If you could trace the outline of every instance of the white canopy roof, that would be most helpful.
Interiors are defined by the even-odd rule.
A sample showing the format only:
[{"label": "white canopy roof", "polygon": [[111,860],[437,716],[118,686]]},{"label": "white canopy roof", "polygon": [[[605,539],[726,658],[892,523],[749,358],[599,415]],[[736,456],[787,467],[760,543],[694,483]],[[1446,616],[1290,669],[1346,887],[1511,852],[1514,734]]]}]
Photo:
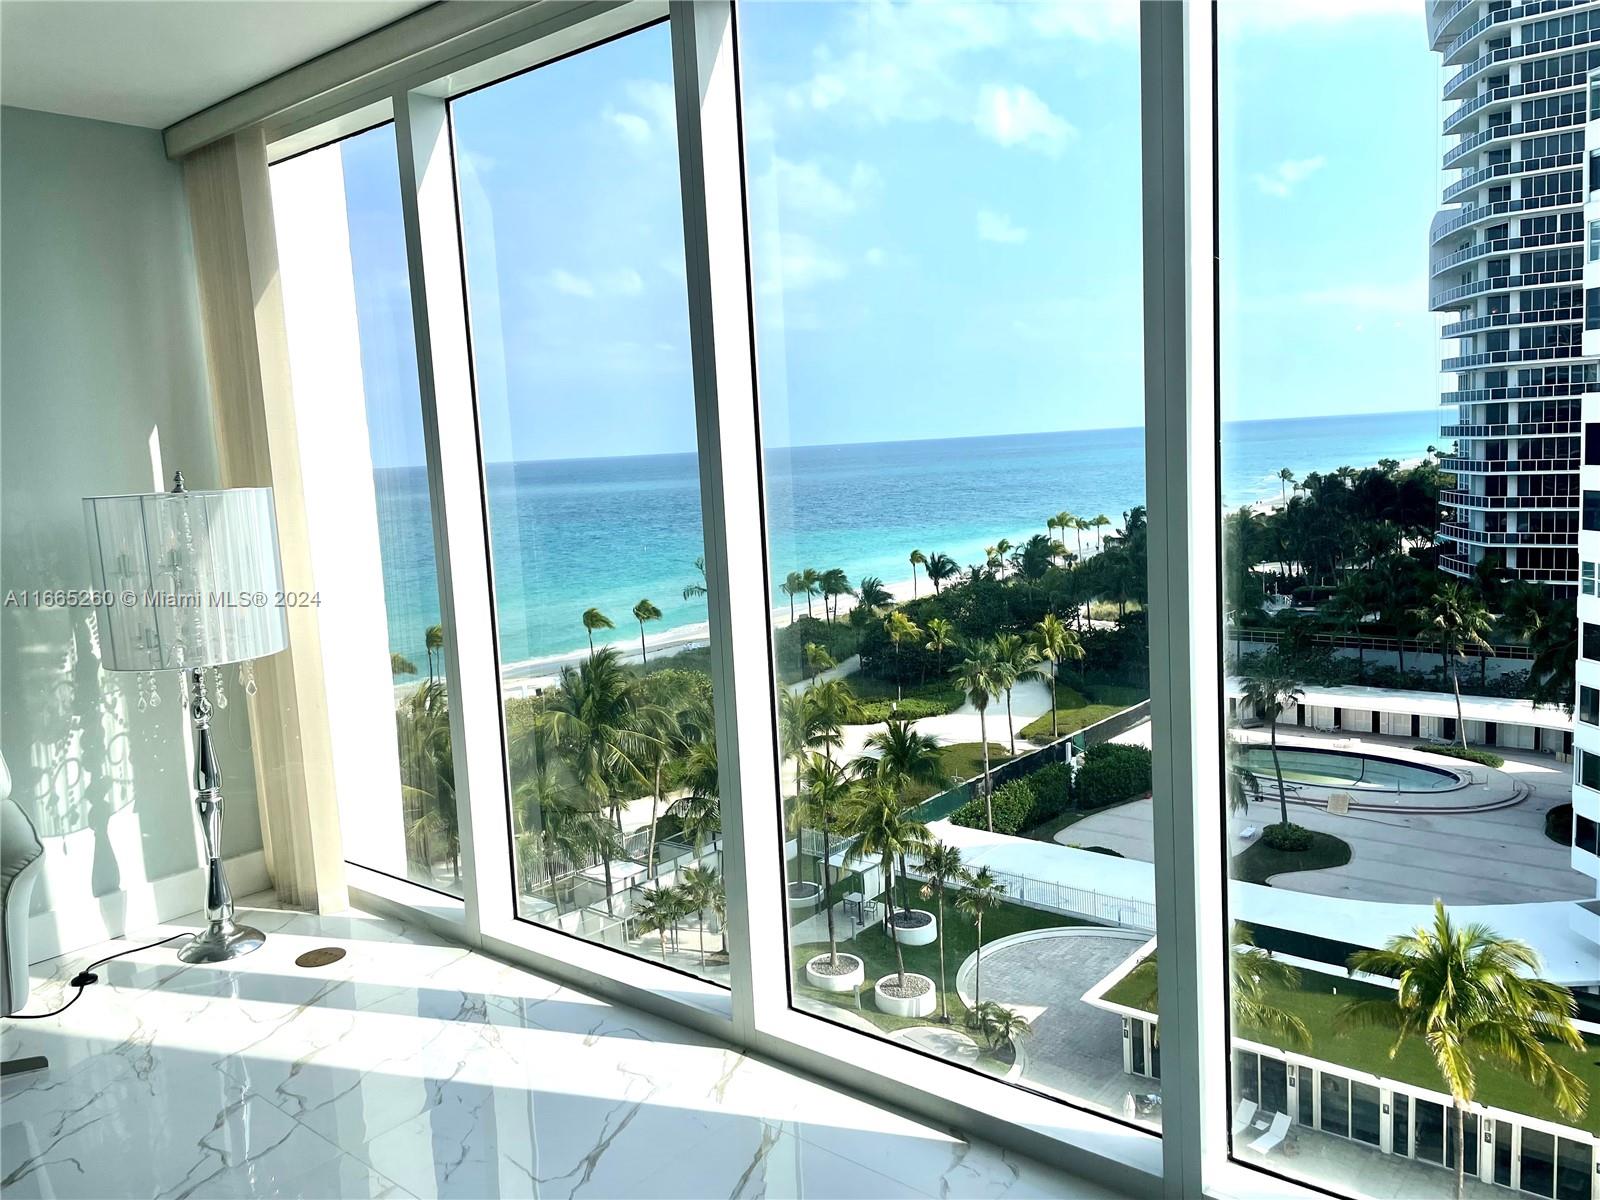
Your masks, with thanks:
[{"label": "white canopy roof", "polygon": [[[1306,705],[1351,708],[1372,711],[1415,714],[1428,717],[1456,717],[1456,703],[1452,693],[1351,686],[1305,686],[1300,689],[1302,701]],[[1464,720],[1517,724],[1565,731],[1572,729],[1572,718],[1558,706],[1536,706],[1529,700],[1462,694],[1461,711]],[[1242,698],[1242,680],[1231,676],[1227,681],[1227,694],[1230,699]]]}]

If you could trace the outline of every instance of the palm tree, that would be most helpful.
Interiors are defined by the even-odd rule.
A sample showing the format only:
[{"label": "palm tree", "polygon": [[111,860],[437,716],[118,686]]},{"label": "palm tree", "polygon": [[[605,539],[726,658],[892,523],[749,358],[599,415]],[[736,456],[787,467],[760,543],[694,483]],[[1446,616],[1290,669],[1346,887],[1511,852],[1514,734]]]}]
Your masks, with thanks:
[{"label": "palm tree", "polygon": [[1097,550],[1103,549],[1104,535],[1099,531],[1112,524],[1111,519],[1102,513],[1093,518],[1089,524],[1096,530],[1096,542]]},{"label": "palm tree", "polygon": [[1476,594],[1456,582],[1446,582],[1433,594],[1427,615],[1432,623],[1427,636],[1449,664],[1457,714],[1457,730],[1460,746],[1467,748],[1458,673],[1458,661],[1465,661],[1468,648],[1476,648],[1486,655],[1494,652],[1486,636],[1492,626],[1488,610]]},{"label": "palm tree", "polygon": [[683,599],[688,600],[705,597],[708,593],[708,589],[706,585],[706,570],[704,556],[696,556],[693,562],[693,566],[699,576],[699,580],[684,586],[681,593]]},{"label": "palm tree", "polygon": [[1287,808],[1284,780],[1276,739],[1277,722],[1288,705],[1298,700],[1301,694],[1300,683],[1284,674],[1263,673],[1243,679],[1243,696],[1260,718],[1268,724],[1271,749],[1277,781],[1280,804],[1281,823],[1286,827],[1290,824]]},{"label": "palm tree", "polygon": [[1360,638],[1362,627],[1371,609],[1369,580],[1365,574],[1350,574],[1341,580],[1334,594],[1322,611],[1322,615],[1336,628],[1347,632],[1358,639],[1358,683],[1364,678],[1364,644]]},{"label": "palm tree", "polygon": [[1051,727],[1053,740],[1058,738],[1057,672],[1060,663],[1067,660],[1081,661],[1085,656],[1085,651],[1075,634],[1060,621],[1053,612],[1048,612],[1033,630],[1033,644],[1038,658],[1050,664],[1047,676],[1051,692]]},{"label": "palm tree", "polygon": [[1287,490],[1288,486],[1296,484],[1293,472],[1287,467],[1283,467],[1278,473],[1283,501],[1287,504]]},{"label": "palm tree", "polygon": [[594,632],[599,629],[614,629],[614,622],[597,608],[591,607],[583,612],[582,621],[588,636],[590,658],[593,659],[595,653],[594,642]]},{"label": "palm tree", "polygon": [[989,752],[986,730],[986,710],[990,701],[999,689],[995,663],[996,654],[992,643],[981,641],[970,647],[969,656],[952,670],[952,680],[976,710],[980,718],[980,737],[982,752],[987,828],[993,832],[992,794]]},{"label": "palm tree", "polygon": [[391,673],[395,676],[415,675],[418,673],[415,664],[401,653],[391,651]]},{"label": "palm tree", "polygon": [[1574,670],[1579,648],[1579,626],[1575,600],[1553,596],[1550,589],[1536,584],[1519,583],[1510,591],[1503,615],[1504,621],[1526,641],[1534,656],[1529,668],[1528,688],[1525,694],[1537,704],[1559,704],[1570,710],[1573,702]]},{"label": "palm tree", "polygon": [[804,653],[807,667],[810,673],[808,678],[813,679],[819,674],[836,666],[837,662],[824,646],[808,641],[804,646]]},{"label": "palm tree", "polygon": [[991,1001],[984,1002],[975,1009],[973,1015],[975,1025],[993,1049],[997,1049],[1006,1042],[1026,1035],[1032,1032],[1031,1024],[1016,1010]]},{"label": "palm tree", "polygon": [[682,901],[675,889],[655,887],[643,891],[634,904],[632,918],[637,933],[658,932],[660,955],[663,963],[667,963],[667,930],[674,928],[682,912]]},{"label": "palm tree", "polygon": [[1074,530],[1077,536],[1077,553],[1080,560],[1082,559],[1082,545],[1081,536],[1082,532],[1091,528],[1090,522],[1083,518],[1079,517],[1072,517],[1071,526]]},{"label": "palm tree", "polygon": [[955,627],[951,621],[940,617],[933,617],[928,620],[926,627],[928,638],[924,648],[935,655],[936,669],[943,673],[942,659],[945,652],[955,644],[957,635]]},{"label": "palm tree", "polygon": [[997,651],[996,662],[1000,680],[1004,686],[1010,752],[1013,757],[1016,753],[1014,725],[1012,715],[1012,690],[1016,684],[1026,678],[1037,674],[1036,665],[1039,661],[1038,651],[1032,643],[1013,633],[1001,633],[993,640]]},{"label": "palm tree", "polygon": [[705,937],[705,911],[713,906],[713,900],[720,878],[715,868],[697,865],[685,868],[679,875],[679,884],[678,888],[688,912],[695,915],[700,928],[699,946],[700,964],[703,970],[706,962]]},{"label": "palm tree", "polygon": [[830,759],[842,745],[844,726],[859,718],[860,707],[847,682],[839,679],[812,684],[806,693],[805,700],[812,710],[812,745],[821,747]]},{"label": "palm tree", "polygon": [[1062,510],[1051,519],[1051,525],[1055,528],[1060,530],[1063,536],[1068,529],[1073,527],[1074,516],[1070,511]]},{"label": "palm tree", "polygon": [[818,829],[822,838],[821,877],[822,898],[826,914],[830,952],[830,967],[838,968],[834,908],[829,892],[829,866],[831,858],[831,836],[834,823],[847,809],[854,794],[855,786],[842,767],[820,754],[812,753],[804,759],[799,779],[799,790],[790,808],[789,825],[797,837],[802,827]]},{"label": "palm tree", "polygon": [[861,604],[868,610],[874,610],[889,604],[893,599],[892,595],[884,586],[881,579],[875,576],[865,576],[859,581],[858,596]]},{"label": "palm tree", "polygon": [[[937,738],[917,732],[908,720],[891,718],[883,730],[870,736],[865,743],[866,753],[856,759],[851,768],[862,778],[874,778],[894,789],[903,808],[908,805],[910,787],[915,784],[926,785],[936,790],[945,783],[947,777],[939,751],[941,744]],[[907,876],[906,865],[902,858],[899,866],[902,883],[902,907],[909,907],[909,900],[903,893]]]},{"label": "palm tree", "polygon": [[646,598],[639,601],[633,608],[633,614],[640,627],[642,662],[648,662],[645,638],[645,622],[659,620],[662,616],[661,610]]},{"label": "palm tree", "polygon": [[910,552],[909,559],[913,577],[913,598],[916,599],[917,577],[916,567],[920,564],[926,566],[928,559],[920,549],[914,549]]},{"label": "palm tree", "polygon": [[800,573],[803,594],[806,596],[807,612],[808,618],[812,616],[811,603],[811,598],[820,592],[822,576],[815,569],[807,568]]},{"label": "palm tree", "polygon": [[897,702],[903,698],[900,665],[900,645],[903,640],[918,637],[922,631],[902,612],[897,610],[890,613],[884,622],[884,628],[895,649],[895,665]]},{"label": "palm tree", "polygon": [[428,675],[430,683],[435,679],[435,654],[440,653],[442,658],[443,633],[442,626],[435,624],[426,628],[424,636],[424,643],[428,664]]},{"label": "palm tree", "polygon": [[922,893],[925,898],[937,898],[939,971],[939,1020],[944,1023],[950,1023],[946,994],[945,947],[945,900],[948,889],[963,879],[963,866],[959,849],[934,839],[922,853],[920,868],[926,880]]},{"label": "palm tree", "polygon": [[1524,942],[1500,936],[1483,923],[1455,926],[1442,903],[1436,899],[1433,925],[1391,939],[1383,949],[1359,951],[1349,959],[1352,970],[1394,978],[1398,986],[1394,996],[1348,1002],[1335,1017],[1335,1028],[1383,1028],[1396,1034],[1388,1055],[1392,1060],[1401,1046],[1425,1041],[1451,1094],[1455,1116],[1456,1198],[1463,1196],[1465,1108],[1476,1097],[1476,1060],[1494,1058],[1546,1093],[1558,1110],[1574,1119],[1587,1106],[1587,1089],[1580,1079],[1550,1054],[1549,1041],[1582,1051],[1586,1045],[1572,1019],[1577,1007],[1568,989],[1536,977],[1542,966],[1537,952]]},{"label": "palm tree", "polygon": [[[819,585],[824,601],[825,614],[830,624],[837,615],[837,597],[853,594],[846,572],[839,568],[832,568],[820,574]],[[832,601],[832,612],[828,611],[830,600]]]},{"label": "palm tree", "polygon": [[687,789],[686,794],[674,800],[668,807],[668,813],[677,818],[681,829],[692,841],[697,859],[704,854],[708,841],[713,844],[720,831],[720,804],[717,748],[714,739],[694,743],[678,766],[676,774],[679,786]]},{"label": "palm tree", "polygon": [[805,589],[803,577],[800,572],[790,571],[779,588],[789,597],[790,609],[790,624],[794,624],[795,618],[794,597],[802,593]]},{"label": "palm tree", "polygon": [[958,909],[973,919],[976,933],[976,944],[974,994],[974,1009],[981,1005],[981,958],[983,946],[983,916],[1001,903],[1006,888],[996,880],[988,867],[982,867],[977,871],[966,874],[956,902]]},{"label": "palm tree", "polygon": [[919,853],[930,843],[926,825],[902,810],[899,799],[889,786],[874,782],[858,788],[848,807],[845,818],[848,829],[856,838],[852,856],[861,859],[879,858],[884,881],[884,896],[887,913],[885,931],[894,947],[898,966],[897,986],[903,989],[905,984],[905,967],[900,939],[896,934],[897,927],[893,884],[894,878],[894,862],[908,854]]},{"label": "palm tree", "polygon": [[958,574],[960,569],[955,560],[947,554],[936,553],[928,557],[925,569],[928,577],[933,584],[936,594],[940,592],[942,582]]}]

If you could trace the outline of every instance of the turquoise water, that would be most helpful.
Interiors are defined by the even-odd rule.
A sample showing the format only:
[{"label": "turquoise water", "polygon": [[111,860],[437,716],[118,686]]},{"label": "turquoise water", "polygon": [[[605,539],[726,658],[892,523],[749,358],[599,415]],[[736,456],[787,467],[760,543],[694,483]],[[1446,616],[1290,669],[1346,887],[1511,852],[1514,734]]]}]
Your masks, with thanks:
[{"label": "turquoise water", "polygon": [[[1144,501],[1143,430],[1124,429],[771,450],[765,464],[774,607],[788,604],[775,585],[790,569],[842,567],[853,582],[873,574],[892,584],[910,578],[909,551],[947,552],[965,567],[1002,536],[1015,541],[1045,530],[1045,517],[1063,509],[1088,518],[1102,512],[1120,526],[1123,513]],[[692,562],[703,553],[695,456],[685,454],[489,465],[488,485],[502,661],[512,663],[573,651],[586,645],[580,614],[593,605],[612,617],[618,628],[595,639],[637,649],[639,631],[630,610],[646,596],[664,613],[651,634],[705,622],[704,599],[683,599],[681,590],[698,579]],[[1231,506],[1280,493],[1277,471],[1286,465],[1296,474],[1421,457],[1438,433],[1437,411],[1229,423],[1224,436],[1224,503]],[[421,467],[378,469],[376,479],[391,648],[424,665],[423,631],[439,620],[425,477]]]},{"label": "turquoise water", "polygon": [[[1416,792],[1446,790],[1455,787],[1462,781],[1450,772],[1388,759],[1313,749],[1279,749],[1278,754],[1285,781],[1363,790]],[[1241,754],[1242,763],[1264,782],[1275,779],[1273,755],[1269,747],[1252,747]]]}]

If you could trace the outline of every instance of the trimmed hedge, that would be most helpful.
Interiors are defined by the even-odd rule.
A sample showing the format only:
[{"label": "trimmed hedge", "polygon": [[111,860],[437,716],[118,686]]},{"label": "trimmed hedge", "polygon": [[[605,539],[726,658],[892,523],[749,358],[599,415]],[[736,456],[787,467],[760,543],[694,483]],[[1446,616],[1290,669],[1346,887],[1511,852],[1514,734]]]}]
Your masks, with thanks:
[{"label": "trimmed hedge", "polygon": [[1026,778],[1026,782],[1034,792],[1035,803],[1030,824],[1036,824],[1057,816],[1071,808],[1073,803],[1072,773],[1070,767],[1063,763],[1052,763],[1035,771]]},{"label": "trimmed hedge", "polygon": [[938,701],[914,698],[907,698],[898,702],[891,700],[875,700],[859,703],[859,720],[851,722],[858,724],[874,724],[888,721],[892,716],[908,720],[915,720],[942,715],[949,711],[949,706]]},{"label": "trimmed hedge", "polygon": [[1272,849],[1285,852],[1302,852],[1310,849],[1313,841],[1312,831],[1295,823],[1279,823],[1268,825],[1262,830],[1261,843]]},{"label": "trimmed hedge", "polygon": [[1428,743],[1417,743],[1413,748],[1419,751],[1470,761],[1493,768],[1501,768],[1505,761],[1503,757],[1486,750],[1463,748],[1458,745],[1439,745]]},{"label": "trimmed hedge", "polygon": [[1142,795],[1151,791],[1152,783],[1151,751],[1143,747],[1113,743],[1102,743],[1088,748],[1076,781],[1076,802],[1078,807],[1087,809],[1101,807]]},{"label": "trimmed hedge", "polygon": [[[1033,821],[1032,815],[1036,801],[1034,791],[1026,778],[1005,783],[995,789],[992,800],[994,831],[1005,834],[1015,834]],[[966,802],[950,818],[954,823],[973,828],[986,829],[988,814],[982,797]]]}]

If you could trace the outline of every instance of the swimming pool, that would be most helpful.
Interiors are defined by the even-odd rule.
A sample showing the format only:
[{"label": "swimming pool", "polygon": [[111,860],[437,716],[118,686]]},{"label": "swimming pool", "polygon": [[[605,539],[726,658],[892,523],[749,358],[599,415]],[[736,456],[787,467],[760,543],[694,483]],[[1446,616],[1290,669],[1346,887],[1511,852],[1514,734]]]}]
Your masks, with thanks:
[{"label": "swimming pool", "polygon": [[[1285,782],[1368,791],[1409,792],[1441,791],[1459,787],[1463,781],[1461,775],[1447,769],[1342,751],[1280,747],[1278,754]],[[1239,763],[1260,779],[1263,792],[1270,790],[1276,779],[1272,752],[1269,746],[1250,746],[1239,754]]]}]

